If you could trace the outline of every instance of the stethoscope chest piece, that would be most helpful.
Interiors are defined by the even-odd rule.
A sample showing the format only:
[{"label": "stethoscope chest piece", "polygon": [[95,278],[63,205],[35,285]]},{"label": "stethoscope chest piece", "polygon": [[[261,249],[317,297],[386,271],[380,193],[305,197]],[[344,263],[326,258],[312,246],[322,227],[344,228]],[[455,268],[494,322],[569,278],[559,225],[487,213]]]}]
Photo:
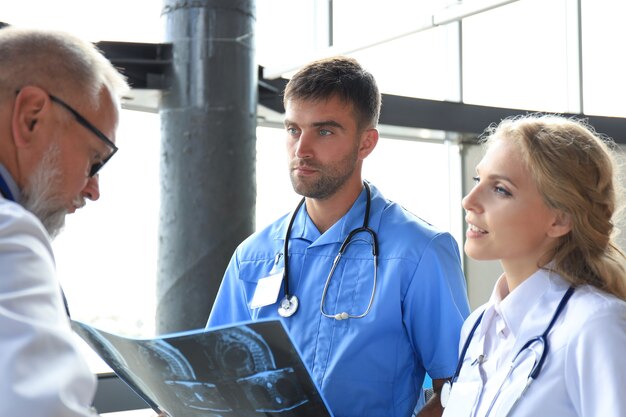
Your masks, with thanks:
[{"label": "stethoscope chest piece", "polygon": [[278,310],[279,315],[282,317],[290,317],[295,314],[299,306],[299,302],[298,298],[294,295],[288,296],[286,295],[281,301]]}]

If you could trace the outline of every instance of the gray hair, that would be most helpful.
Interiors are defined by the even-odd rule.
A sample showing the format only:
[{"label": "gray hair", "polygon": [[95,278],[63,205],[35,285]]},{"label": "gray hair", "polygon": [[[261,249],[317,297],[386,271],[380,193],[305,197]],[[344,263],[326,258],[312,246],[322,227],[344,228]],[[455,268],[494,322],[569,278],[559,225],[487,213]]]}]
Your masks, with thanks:
[{"label": "gray hair", "polygon": [[30,85],[39,87],[53,94],[72,98],[72,102],[82,102],[96,109],[100,102],[100,94],[103,89],[107,90],[115,103],[129,88],[126,79],[94,45],[67,33],[55,31],[7,27],[0,30],[0,101],[4,101],[22,87]]}]

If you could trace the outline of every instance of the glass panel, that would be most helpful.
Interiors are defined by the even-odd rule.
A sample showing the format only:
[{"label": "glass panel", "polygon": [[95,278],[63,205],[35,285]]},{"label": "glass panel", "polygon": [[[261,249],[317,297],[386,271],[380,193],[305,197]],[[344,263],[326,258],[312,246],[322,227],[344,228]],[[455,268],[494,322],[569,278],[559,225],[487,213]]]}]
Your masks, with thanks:
[{"label": "glass panel", "polygon": [[441,0],[387,0],[383,2],[379,0],[341,0],[333,2],[333,45],[340,47],[350,45],[370,43],[402,33],[410,31],[430,18],[435,7],[440,7]]},{"label": "glass panel", "polygon": [[610,0],[582,0],[583,23],[583,75],[584,109],[586,114],[626,117],[626,106],[623,101],[626,96],[626,55],[623,51],[623,41],[626,37],[626,27],[623,20],[626,15],[626,2]]},{"label": "glass panel", "polygon": [[421,32],[364,50],[350,54],[372,73],[376,79],[382,93],[439,100],[446,100],[450,94],[450,80],[449,76],[453,75],[449,66],[449,53],[446,48],[448,32],[444,26]]},{"label": "glass panel", "polygon": [[102,170],[99,177],[100,199],[95,202],[88,202],[87,206],[66,218],[66,228],[53,242],[59,279],[65,291],[73,318],[90,323],[105,330],[133,336],[146,336],[154,333],[156,259],[158,238],[158,219],[160,202],[159,181],[160,124],[158,114],[123,110],[117,135],[119,151]]},{"label": "glass panel", "polygon": [[568,100],[566,25],[566,0],[523,0],[464,19],[463,24],[463,67],[464,103],[547,111],[563,112],[567,110]]},{"label": "glass panel", "polygon": [[11,2],[10,7],[6,6],[2,8],[1,20],[12,25],[46,29],[65,30],[93,42],[104,40],[113,41],[159,43],[163,40],[161,14],[163,2],[150,0],[118,0],[96,1],[72,0],[58,0],[52,1],[40,0],[38,1],[23,1]]},{"label": "glass panel", "polygon": [[[366,68],[376,77],[380,89],[383,93],[406,96],[443,100],[450,97],[450,68],[448,45],[448,32],[444,26],[425,30],[351,53]],[[429,27],[432,14],[442,2],[437,0],[424,1],[398,0],[383,2],[376,0],[348,0],[334,2],[334,23],[333,28],[334,46],[341,50],[375,44],[380,41]]]},{"label": "glass panel", "polygon": [[449,181],[447,148],[443,144],[394,139],[381,138],[375,150],[366,160],[363,167],[363,176],[379,188],[385,197],[398,203],[414,214],[444,231],[448,229],[450,217],[448,180]]},{"label": "glass panel", "polygon": [[256,39],[256,56],[258,64],[264,66],[275,66],[283,64],[290,64],[301,61],[303,57],[315,50],[316,46],[316,31],[324,29],[316,26],[316,14],[314,0],[273,0],[269,1],[257,2]]}]

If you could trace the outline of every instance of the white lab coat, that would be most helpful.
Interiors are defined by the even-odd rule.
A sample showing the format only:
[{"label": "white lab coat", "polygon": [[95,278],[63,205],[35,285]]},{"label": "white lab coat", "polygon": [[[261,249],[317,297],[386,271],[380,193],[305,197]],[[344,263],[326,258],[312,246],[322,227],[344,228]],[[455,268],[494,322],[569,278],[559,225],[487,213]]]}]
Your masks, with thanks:
[{"label": "white lab coat", "polygon": [[90,406],[95,391],[96,381],[75,342],[64,307],[59,284],[56,277],[54,259],[47,233],[38,219],[19,205],[0,197],[0,417],[81,417],[93,415]]},{"label": "white lab coat", "polygon": [[[588,285],[577,288],[548,336],[549,352],[540,374],[510,413],[510,417],[598,417],[626,417],[626,354],[626,302]],[[527,341],[543,333],[569,285],[559,275],[541,270],[535,273],[502,300],[502,295],[508,292],[503,276],[497,283],[489,303],[473,312],[464,324],[460,345],[462,347],[481,311],[486,311],[470,343],[457,384],[452,385],[458,400],[460,392],[479,394],[465,395],[463,407],[446,407],[445,417],[485,416],[492,401],[496,398],[489,416],[504,417],[527,378],[535,356],[532,351],[525,351],[518,360],[511,375],[506,377],[513,358]],[[463,408],[474,412],[450,413],[452,409]],[[487,360],[478,361],[482,354]]]}]

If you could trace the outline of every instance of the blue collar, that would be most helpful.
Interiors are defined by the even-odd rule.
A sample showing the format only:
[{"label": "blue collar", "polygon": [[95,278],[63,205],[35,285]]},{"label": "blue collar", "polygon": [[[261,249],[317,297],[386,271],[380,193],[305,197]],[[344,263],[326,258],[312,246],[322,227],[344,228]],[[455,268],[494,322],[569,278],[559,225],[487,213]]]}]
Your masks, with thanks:
[{"label": "blue collar", "polygon": [[0,163],[0,192],[5,199],[16,202],[20,199],[21,194],[19,189],[13,178],[5,167]]},{"label": "blue collar", "polygon": [[[314,246],[338,243],[342,242],[351,230],[362,226],[365,213],[366,202],[367,198],[365,189],[363,189],[347,213],[332,226],[323,234],[319,232],[306,212],[306,207],[301,207],[296,215],[290,237],[292,239],[303,239],[309,242]],[[386,202],[376,187],[369,182],[371,190],[371,210],[369,218],[369,225],[374,231],[378,230],[382,213],[382,207]],[[292,211],[285,219],[281,227],[277,229],[275,239],[280,241],[284,239],[289,220],[293,214]]]}]

